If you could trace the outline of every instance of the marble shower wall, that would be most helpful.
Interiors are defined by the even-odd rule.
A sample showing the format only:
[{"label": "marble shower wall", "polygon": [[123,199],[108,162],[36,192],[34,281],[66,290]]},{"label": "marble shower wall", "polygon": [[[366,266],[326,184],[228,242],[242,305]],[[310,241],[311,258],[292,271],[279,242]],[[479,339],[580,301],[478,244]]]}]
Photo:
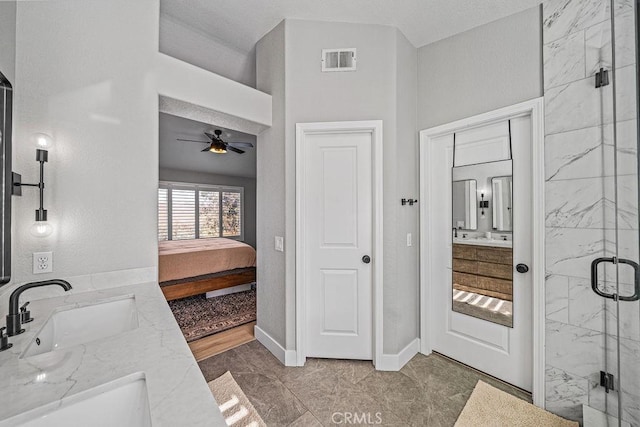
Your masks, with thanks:
[{"label": "marble shower wall", "polygon": [[[599,385],[599,371],[606,369],[621,379],[623,406],[622,419],[640,427],[640,302],[620,304],[620,342],[622,372],[617,372],[615,360],[617,310],[613,302],[596,296],[590,288],[590,263],[596,257],[614,255],[617,241],[620,257],[638,260],[638,233],[635,42],[633,0],[615,0],[617,111],[616,123],[613,118],[613,84],[596,90],[594,74],[601,68],[612,69],[610,5],[609,0],[546,0],[543,5],[545,116],[546,226],[546,409],[565,417],[578,420],[582,419],[582,403],[616,415],[618,392],[605,393]],[[631,292],[632,275],[627,269],[620,269],[621,294]],[[608,266],[600,279],[614,287],[616,271]],[[613,144],[614,126],[617,133],[617,151]],[[617,159],[617,173],[613,167]],[[618,209],[616,213],[616,189]]]}]

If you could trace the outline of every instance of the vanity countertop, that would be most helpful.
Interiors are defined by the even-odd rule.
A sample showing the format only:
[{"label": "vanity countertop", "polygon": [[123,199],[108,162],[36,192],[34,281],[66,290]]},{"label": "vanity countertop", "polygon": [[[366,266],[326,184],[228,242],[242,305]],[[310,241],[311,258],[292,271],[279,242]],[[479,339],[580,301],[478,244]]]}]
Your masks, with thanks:
[{"label": "vanity countertop", "polygon": [[[162,294],[157,283],[144,283],[34,301],[29,305],[34,321],[25,325],[26,332],[10,338],[13,347],[0,353],[0,421],[13,416],[129,375],[143,372],[146,380],[152,426],[225,426],[225,422],[198,366]],[[105,339],[22,359],[20,356],[43,325],[56,309],[76,305],[93,304],[116,297],[134,295],[138,316],[138,328]],[[22,298],[21,304],[28,301],[28,292]]]},{"label": "vanity countertop", "polygon": [[454,238],[454,236],[453,241],[454,244],[460,244],[480,246],[497,247],[508,248],[512,248],[512,240],[507,240],[489,239],[482,237]]}]

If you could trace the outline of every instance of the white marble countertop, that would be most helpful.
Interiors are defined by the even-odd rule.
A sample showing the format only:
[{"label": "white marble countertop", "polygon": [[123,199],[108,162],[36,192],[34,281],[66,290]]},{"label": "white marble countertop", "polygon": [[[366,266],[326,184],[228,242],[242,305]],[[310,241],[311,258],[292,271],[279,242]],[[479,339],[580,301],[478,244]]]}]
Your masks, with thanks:
[{"label": "white marble countertop", "polygon": [[474,245],[479,246],[497,247],[512,248],[512,240],[507,240],[489,239],[482,237],[469,237],[467,238],[453,238],[453,243],[456,244]]},{"label": "white marble countertop", "polygon": [[[27,332],[10,338],[13,348],[0,353],[0,421],[16,415],[134,373],[145,372],[151,418],[154,426],[225,426],[225,422],[198,366],[162,294],[157,283],[143,283],[34,301],[29,305],[34,321],[23,326]],[[96,302],[117,296],[134,294],[139,326],[135,329],[104,339],[23,359],[19,357],[55,309],[78,303]],[[29,294],[38,290],[30,290],[21,296],[21,304],[29,300]]]}]

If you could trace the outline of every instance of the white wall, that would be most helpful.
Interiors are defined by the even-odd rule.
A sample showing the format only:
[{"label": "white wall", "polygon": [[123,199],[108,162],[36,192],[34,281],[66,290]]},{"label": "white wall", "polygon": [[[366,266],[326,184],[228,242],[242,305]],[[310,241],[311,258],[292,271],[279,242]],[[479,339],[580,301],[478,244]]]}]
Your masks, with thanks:
[{"label": "white wall", "polygon": [[235,186],[244,188],[244,216],[243,220],[244,234],[244,241],[249,244],[255,247],[256,243],[256,179],[198,172],[165,168],[160,168],[159,173],[159,180],[166,181],[220,185],[224,185]]},{"label": "white wall", "polygon": [[[417,336],[418,315],[417,246],[406,248],[406,232],[417,234],[417,206],[411,209],[415,212],[399,211],[401,196],[413,197],[417,195],[416,92],[417,52],[395,28],[386,26],[287,20],[263,38],[257,47],[258,89],[267,91],[274,96],[274,124],[271,130],[260,135],[258,143],[258,185],[269,182],[269,197],[277,201],[277,207],[265,213],[259,200],[260,222],[258,240],[260,262],[273,258],[269,265],[269,286],[277,288],[278,295],[285,290],[284,299],[270,300],[268,308],[258,297],[258,324],[275,338],[286,336],[286,340],[278,340],[283,347],[293,350],[295,342],[295,124],[305,122],[382,119],[384,128],[384,352],[396,353]],[[358,51],[358,71],[343,73],[321,73],[320,50],[333,47],[355,47]],[[274,232],[285,236],[285,255],[272,253]],[[277,151],[266,154],[260,151],[269,144]],[[276,110],[284,107],[284,117],[275,120]],[[260,253],[261,247],[268,252],[267,256]],[[270,315],[261,317],[261,312],[269,311]],[[396,125],[402,121],[402,130]]]},{"label": "white wall", "polygon": [[15,49],[16,27],[16,1],[0,1],[0,70],[7,78],[13,84],[15,80]]},{"label": "white wall", "polygon": [[256,86],[256,66],[255,51],[243,52],[199,31],[187,26],[175,18],[165,14],[160,14],[160,21],[159,45],[161,52],[227,78],[252,87]]},{"label": "white wall", "polygon": [[[56,277],[76,277],[92,274],[77,282],[77,291],[90,289],[96,273],[131,270],[128,279],[121,275],[103,275],[101,286],[117,286],[127,280],[148,279],[150,271],[157,269],[158,114],[159,93],[264,127],[271,125],[271,97],[248,87],[158,53],[159,0],[94,0],[83,2],[61,0],[53,2],[18,2],[17,9],[16,85],[14,112],[14,170],[22,174],[25,182],[37,181],[38,165],[29,138],[33,132],[48,132],[57,140],[45,169],[45,207],[55,228],[54,235],[40,240],[28,234],[37,204],[37,192],[26,187],[21,198],[14,198],[13,235],[13,284]],[[33,251],[53,250],[54,273],[34,276],[31,272]],[[5,297],[12,287],[4,287],[0,296]],[[46,292],[33,292],[32,299]]]},{"label": "white wall", "polygon": [[[156,241],[156,190],[158,178],[158,128],[157,93],[154,70],[158,41],[158,3],[154,0],[136,1],[116,0],[107,2],[93,1],[19,2],[17,9],[16,91],[15,106],[14,170],[21,173],[25,182],[37,181],[38,165],[34,158],[36,149],[28,142],[32,132],[47,132],[57,140],[45,168],[45,207],[55,228],[54,235],[44,239],[33,238],[29,233],[37,203],[37,191],[25,187],[22,198],[14,198],[15,214],[13,220],[13,283],[157,265]],[[32,251],[52,250],[54,254],[54,273],[32,276]]]},{"label": "white wall", "polygon": [[419,129],[424,129],[542,96],[542,49],[541,45],[542,31],[540,6],[527,10],[422,47],[418,51],[418,106],[419,116],[418,121]]}]

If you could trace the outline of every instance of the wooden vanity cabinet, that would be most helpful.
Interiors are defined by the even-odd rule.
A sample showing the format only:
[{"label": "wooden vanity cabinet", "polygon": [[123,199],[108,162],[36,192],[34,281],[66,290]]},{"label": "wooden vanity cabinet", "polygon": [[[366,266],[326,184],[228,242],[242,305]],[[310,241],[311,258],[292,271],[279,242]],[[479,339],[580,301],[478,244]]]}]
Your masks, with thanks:
[{"label": "wooden vanity cabinet", "polygon": [[512,302],[512,282],[513,266],[512,261],[513,257],[511,248],[480,246],[461,244],[453,244],[453,280],[454,288],[506,300]]}]

